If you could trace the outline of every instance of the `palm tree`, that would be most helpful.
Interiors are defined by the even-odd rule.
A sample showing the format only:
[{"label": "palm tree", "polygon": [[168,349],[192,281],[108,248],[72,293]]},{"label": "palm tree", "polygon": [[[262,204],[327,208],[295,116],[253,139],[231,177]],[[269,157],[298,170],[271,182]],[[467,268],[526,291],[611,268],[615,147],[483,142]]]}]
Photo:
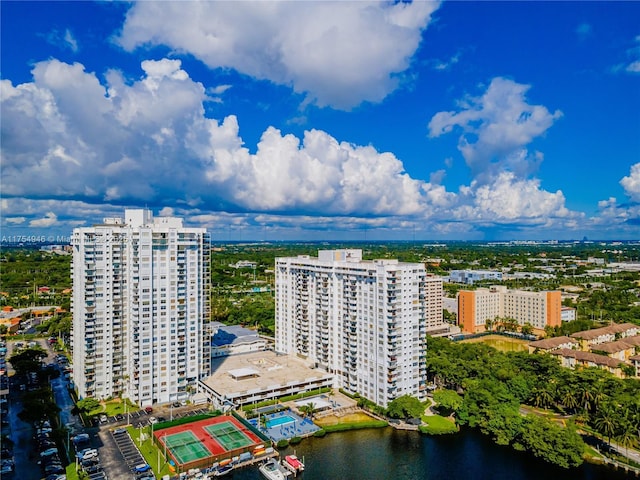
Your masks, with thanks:
[{"label": "palm tree", "polygon": [[550,391],[547,388],[544,387],[540,388],[535,388],[533,392],[533,396],[534,404],[537,407],[547,408],[549,406],[553,403],[553,397]]},{"label": "palm tree", "polygon": [[564,407],[570,411],[574,411],[578,405],[578,401],[575,393],[569,386],[562,391],[561,396],[561,402]]},{"label": "palm tree", "polygon": [[310,402],[300,407],[300,410],[304,413],[311,418],[313,418],[313,416],[316,412],[316,408],[314,402]]},{"label": "palm tree", "polygon": [[582,388],[581,396],[582,404],[583,408],[587,411],[591,410],[591,406],[594,398],[593,393],[589,390],[588,386],[586,386]]},{"label": "palm tree", "polygon": [[625,422],[622,426],[618,434],[614,438],[616,442],[617,442],[624,447],[628,457],[628,447],[632,445],[635,438],[635,433],[634,428],[629,422]]},{"label": "palm tree", "polygon": [[616,425],[614,419],[613,411],[608,408],[603,408],[600,412],[598,417],[595,420],[594,424],[598,431],[604,435],[608,437],[608,443],[611,443],[611,437],[615,435],[616,429]]},{"label": "palm tree", "polygon": [[491,331],[494,325],[495,320],[491,319],[487,319],[485,322],[485,330],[487,331]]}]

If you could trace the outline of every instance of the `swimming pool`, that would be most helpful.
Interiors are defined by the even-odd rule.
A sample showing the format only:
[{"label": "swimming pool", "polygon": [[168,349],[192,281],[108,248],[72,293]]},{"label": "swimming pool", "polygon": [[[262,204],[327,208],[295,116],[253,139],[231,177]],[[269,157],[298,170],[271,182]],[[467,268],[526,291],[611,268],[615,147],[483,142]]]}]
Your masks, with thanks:
[{"label": "swimming pool", "polygon": [[266,424],[267,428],[272,428],[295,422],[296,420],[295,418],[288,415],[285,415],[273,418],[272,418],[266,421]]}]

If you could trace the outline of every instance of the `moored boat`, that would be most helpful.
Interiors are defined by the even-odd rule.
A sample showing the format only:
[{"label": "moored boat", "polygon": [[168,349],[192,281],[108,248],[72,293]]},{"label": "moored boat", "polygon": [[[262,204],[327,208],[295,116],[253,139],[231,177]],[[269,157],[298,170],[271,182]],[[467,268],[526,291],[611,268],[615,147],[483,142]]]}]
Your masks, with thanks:
[{"label": "moored boat", "polygon": [[230,473],[234,470],[234,465],[228,464],[223,466],[219,466],[210,473],[211,477],[215,477],[215,478],[224,476]]},{"label": "moored boat", "polygon": [[263,477],[269,480],[286,480],[288,472],[282,470],[279,464],[276,459],[271,458],[266,462],[259,467],[259,470]]},{"label": "moored boat", "polygon": [[295,455],[286,455],[282,463],[283,466],[292,472],[296,475],[299,473],[303,472],[305,467],[302,461]]}]

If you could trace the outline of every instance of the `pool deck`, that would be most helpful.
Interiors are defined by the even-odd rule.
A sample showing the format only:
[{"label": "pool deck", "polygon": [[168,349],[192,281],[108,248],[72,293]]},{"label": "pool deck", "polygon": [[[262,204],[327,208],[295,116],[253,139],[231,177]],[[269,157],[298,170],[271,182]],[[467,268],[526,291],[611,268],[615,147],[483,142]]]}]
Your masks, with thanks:
[{"label": "pool deck", "polygon": [[294,437],[303,437],[311,435],[320,428],[313,423],[310,419],[301,417],[292,411],[289,410],[262,416],[268,423],[270,420],[285,417],[291,417],[295,421],[270,427],[262,425],[258,425],[259,421],[257,417],[249,421],[259,430],[270,438],[276,443],[281,440],[289,440]]}]

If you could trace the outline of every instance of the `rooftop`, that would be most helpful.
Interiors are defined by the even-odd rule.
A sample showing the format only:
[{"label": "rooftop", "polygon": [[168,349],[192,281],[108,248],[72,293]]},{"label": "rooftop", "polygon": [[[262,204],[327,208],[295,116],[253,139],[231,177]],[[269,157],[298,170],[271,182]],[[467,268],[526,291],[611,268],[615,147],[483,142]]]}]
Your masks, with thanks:
[{"label": "rooftop", "polygon": [[609,326],[595,329],[578,332],[570,335],[573,338],[577,338],[585,340],[592,340],[598,338],[599,336],[620,333],[624,333],[632,329],[640,329],[639,325],[635,325],[630,323],[623,323],[621,324],[613,324]]},{"label": "rooftop", "polygon": [[230,398],[245,394],[268,390],[321,378],[333,378],[331,374],[313,369],[303,360],[295,356],[279,355],[272,351],[261,351],[243,354],[216,358],[212,360],[211,369],[214,373],[203,382],[220,394]]},{"label": "rooftop", "polygon": [[529,343],[530,347],[536,348],[544,350],[549,350],[558,348],[562,345],[565,345],[569,343],[577,345],[579,343],[577,341],[567,336],[562,336],[558,337],[554,337],[533,342]]},{"label": "rooftop", "polygon": [[605,352],[609,354],[618,352],[636,347],[640,347],[640,336],[634,336],[625,338],[612,342],[603,343],[596,346],[592,346],[592,349]]},{"label": "rooftop", "polygon": [[217,347],[228,345],[236,345],[256,342],[261,340],[257,332],[237,325],[228,326],[224,325],[220,325],[211,340],[212,346]]},{"label": "rooftop", "polygon": [[612,368],[618,368],[623,362],[605,355],[601,355],[589,352],[567,349],[560,349],[549,352],[551,354],[565,357],[574,358],[579,361],[592,363],[597,365],[606,366]]}]

